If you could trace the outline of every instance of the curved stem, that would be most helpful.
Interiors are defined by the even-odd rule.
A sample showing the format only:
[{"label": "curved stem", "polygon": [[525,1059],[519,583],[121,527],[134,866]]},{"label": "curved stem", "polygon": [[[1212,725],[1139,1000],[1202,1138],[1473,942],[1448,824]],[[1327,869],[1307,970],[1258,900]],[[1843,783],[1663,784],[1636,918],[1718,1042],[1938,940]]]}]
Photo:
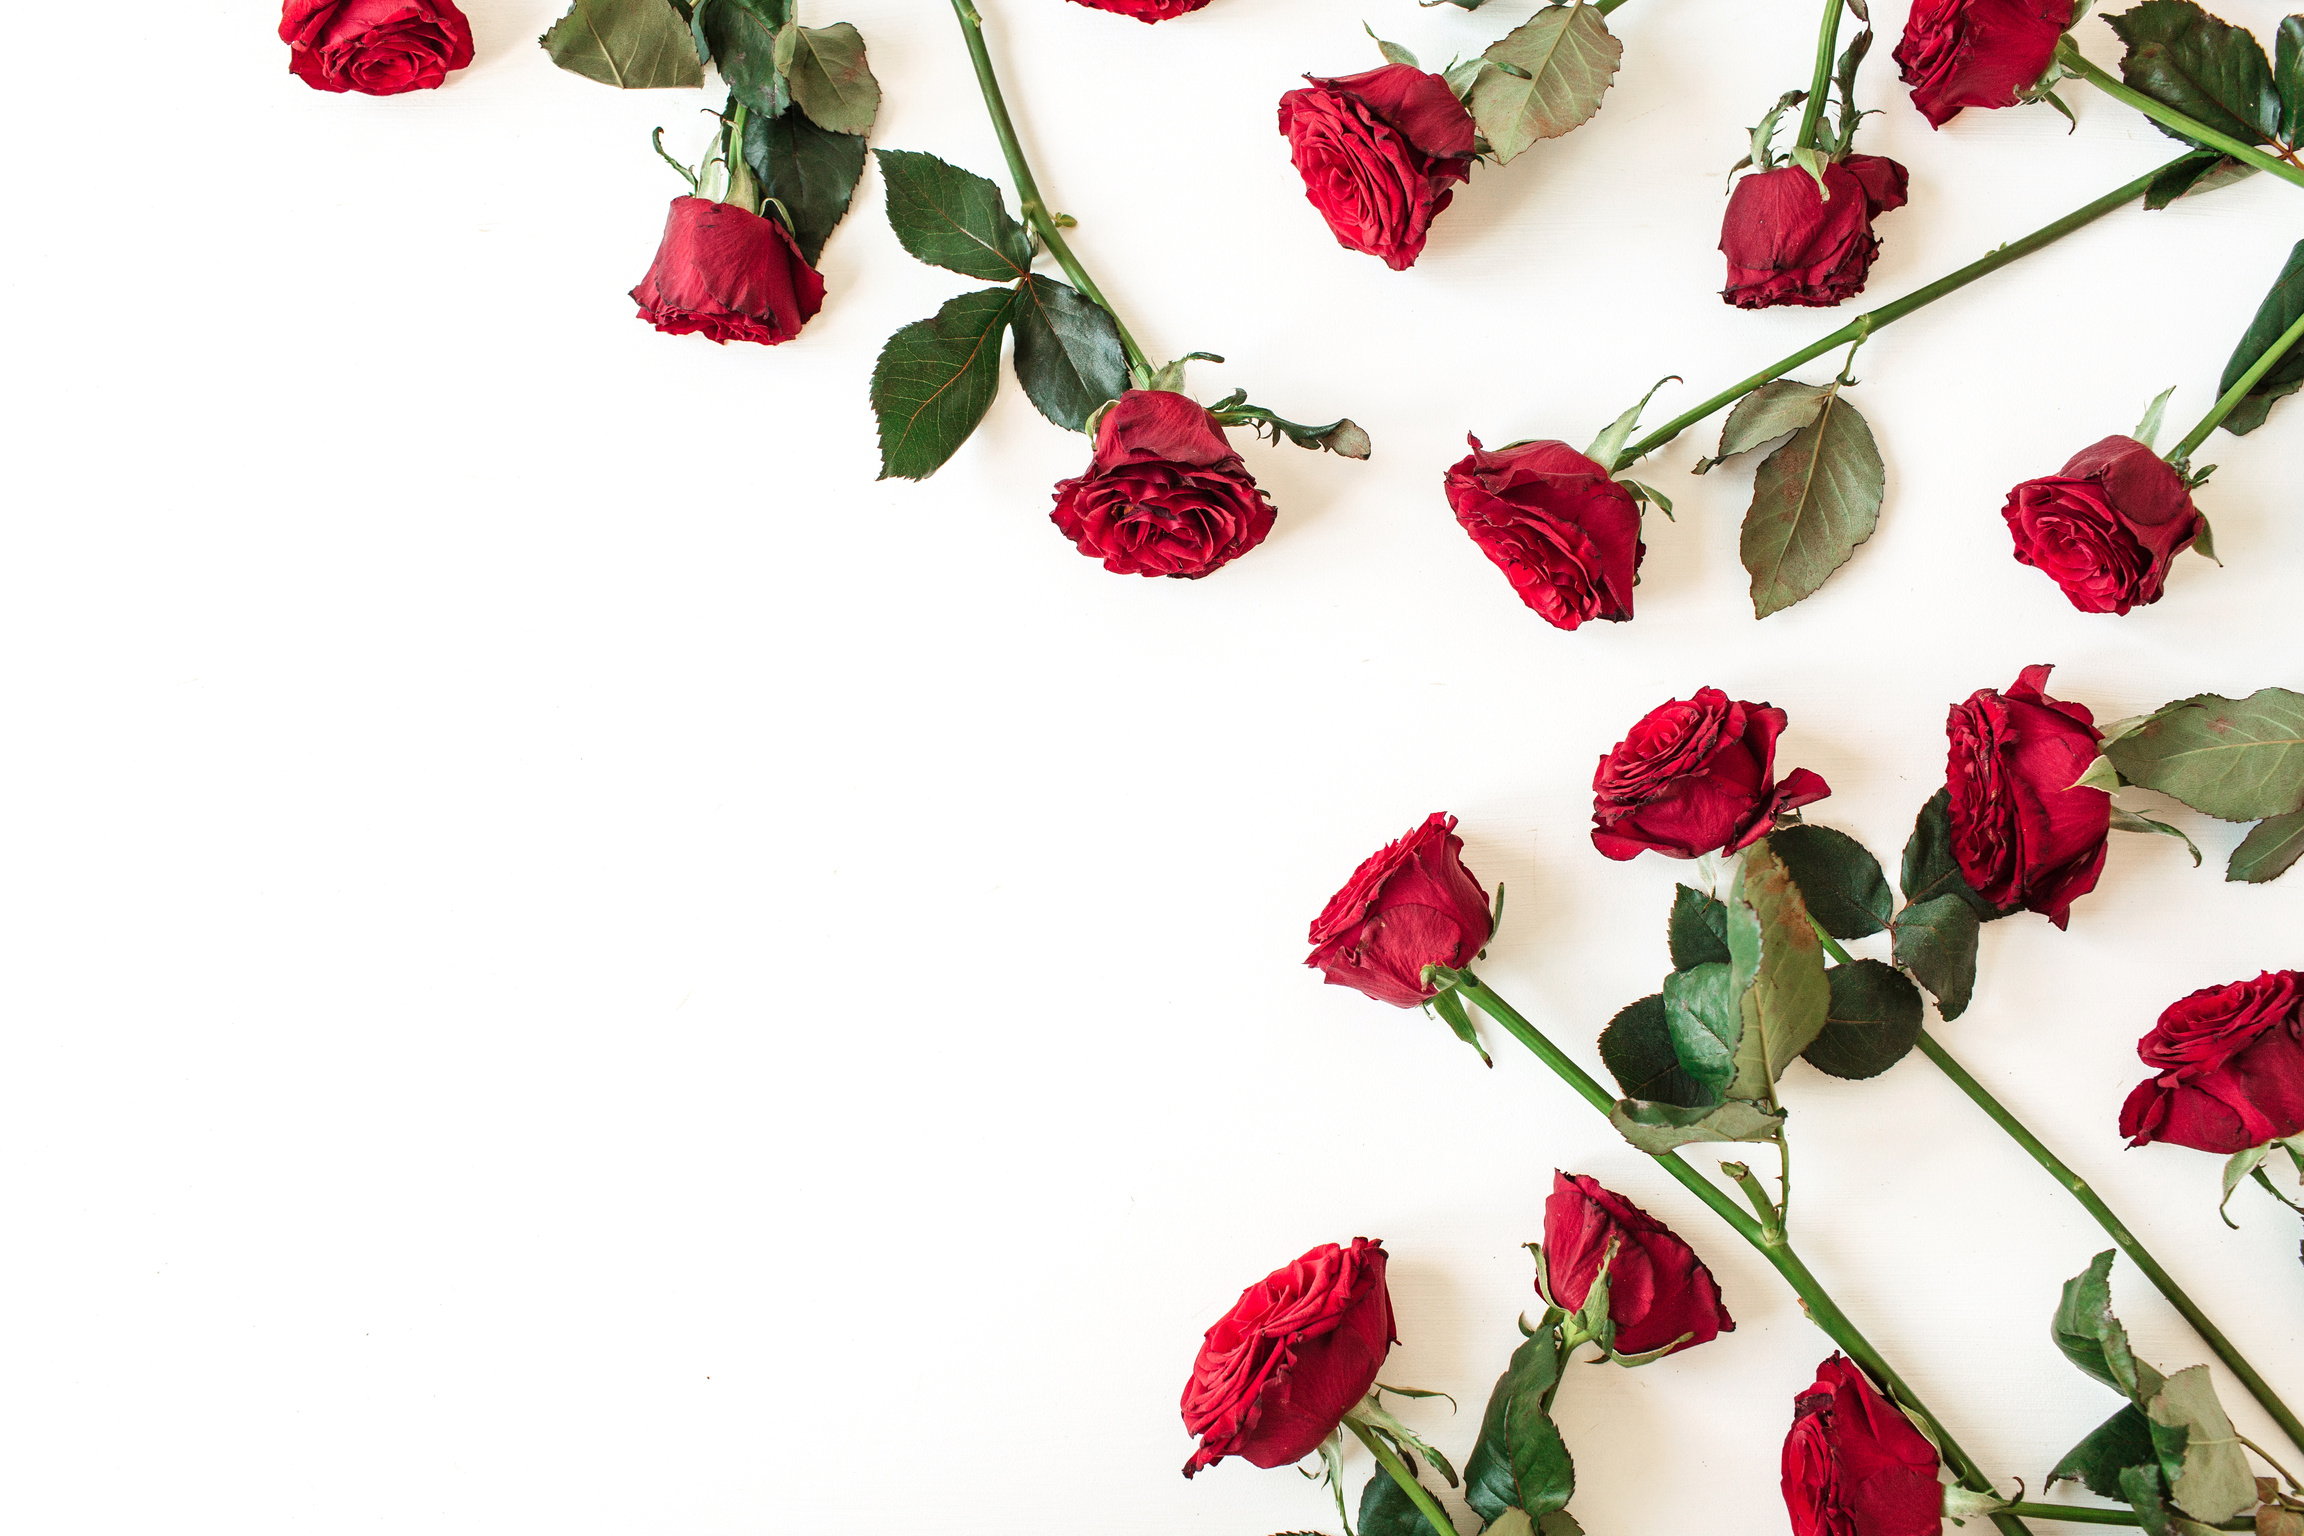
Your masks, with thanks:
[{"label": "curved stem", "polygon": [[[1657,1163],[1707,1205],[1778,1271],[1799,1297],[1808,1316],[1836,1345],[1883,1384],[1896,1400],[1931,1424],[1945,1464],[1964,1485],[1977,1492],[1993,1492],[1992,1486],[1940,1422],[1845,1315],[1781,1234],[1772,1238],[1730,1196],[1673,1151],[1651,1155]],[[1457,990],[1523,1044],[1600,1113],[1609,1115],[1616,1101],[1603,1087],[1470,971],[1453,972]],[[2006,1534],[2029,1532],[2018,1518],[1995,1514],[1992,1521]]]},{"label": "curved stem", "polygon": [[2166,456],[2171,463],[2182,463],[2240,403],[2263,377],[2272,370],[2299,340],[2304,340],[2304,314],[2218,399],[2212,409]]},{"label": "curved stem", "polygon": [[982,19],[970,0],[951,0],[960,22],[983,98],[1017,192],[1023,218],[1059,264],[1075,288],[1110,314],[1133,371],[1147,379],[1154,369],[1115,310],[1075,256],[1045,202],[1023,152],[984,41]]},{"label": "curved stem", "polygon": [[2059,44],[2055,58],[2071,75],[2082,78],[2109,95],[2189,139],[2297,185],[2304,186],[2304,170],[2210,128],[2148,96],[2133,89],[2084,57],[2068,35]]},{"label": "curved stem", "polygon": [[1343,1422],[1373,1455],[1383,1470],[1391,1476],[1441,1536],[1451,1536],[1455,1529],[1453,1522],[1401,1461],[1395,1452],[1358,1420],[1348,1417]]},{"label": "curved stem", "polygon": [[[2142,1523],[2134,1509],[2087,1507],[2040,1502],[2018,1501],[2007,1506],[2007,1513],[2041,1520],[2065,1523],[2135,1527]],[[2249,1532],[2257,1529],[2251,1519],[2241,1519],[2206,1528],[2215,1530]]]},{"label": "curved stem", "polygon": [[1845,0],[1826,0],[1817,43],[1811,83],[1795,143],[1796,147],[1814,148],[1816,136],[1824,115]]}]

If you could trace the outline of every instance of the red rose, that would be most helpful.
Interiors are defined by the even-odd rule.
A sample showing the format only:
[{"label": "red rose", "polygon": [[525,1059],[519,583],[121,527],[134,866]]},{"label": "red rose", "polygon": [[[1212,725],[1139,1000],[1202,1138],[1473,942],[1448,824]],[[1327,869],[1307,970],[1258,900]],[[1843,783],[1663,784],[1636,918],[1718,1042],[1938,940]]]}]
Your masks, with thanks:
[{"label": "red rose", "polygon": [[1232,1454],[1265,1468],[1290,1465],[1316,1450],[1372,1387],[1396,1334],[1384,1273],[1388,1255],[1378,1242],[1356,1237],[1349,1248],[1323,1244],[1244,1291],[1235,1306],[1207,1332],[1181,1399],[1184,1424],[1202,1443],[1182,1469],[1188,1477]]},{"label": "red rose", "polygon": [[1402,63],[1332,80],[1306,76],[1311,87],[1288,92],[1280,99],[1278,120],[1311,201],[1344,247],[1380,257],[1395,271],[1410,267],[1422,251],[1432,220],[1452,202],[1451,184],[1469,180],[1475,138],[1472,118],[1443,78]]},{"label": "red rose", "polygon": [[1092,8],[1134,18],[1146,23],[1153,23],[1193,12],[1207,5],[1210,0],[1075,0]]},{"label": "red rose", "polygon": [[2011,491],[2001,512],[2014,538],[2016,560],[2045,571],[2080,612],[2119,614],[2160,600],[2172,560],[2198,538],[2205,525],[2181,476],[2148,446],[2127,436],[2114,435],[2076,454],[2058,474],[2024,482]]},{"label": "red rose", "polygon": [[629,296],[640,306],[638,314],[664,333],[701,332],[720,344],[732,339],[772,345],[791,340],[822,307],[825,286],[783,224],[734,205],[685,195],[672,200],[664,234],[650,269]]},{"label": "red rose", "polygon": [[1944,1517],[1938,1453],[1902,1412],[1880,1395],[1853,1363],[1836,1353],[1820,1366],[1817,1382],[1795,1399],[1795,1417],[1782,1452],[1782,1488],[1795,1536],[1940,1536]]},{"label": "red rose", "polygon": [[1651,711],[1599,762],[1594,779],[1594,846],[1609,859],[1628,860],[1647,850],[1690,860],[1714,851],[1736,852],[1765,836],[1780,815],[1828,796],[1827,782],[1807,769],[1794,769],[1779,785],[1774,778],[1775,743],[1788,722],[1785,712],[1768,704],[1731,701],[1719,690],[1706,687],[1686,701],[1673,700]]},{"label": "red rose", "polygon": [[2106,861],[2111,809],[2110,794],[2100,789],[2074,787],[2097,755],[2100,738],[2087,707],[2050,698],[2042,691],[2052,668],[2032,665],[2006,693],[1983,689],[1949,712],[1947,778],[1953,850],[1964,879],[1988,904],[2007,911],[2020,907],[2047,915],[2059,929],[2066,926],[2072,901],[2092,890]]},{"label": "red rose", "polygon": [[315,89],[382,96],[441,86],[448,72],[469,66],[474,55],[470,24],[452,0],[286,0],[278,35],[291,47],[290,70]]},{"label": "red rose", "polygon": [[2158,1075],[2135,1087],[2122,1108],[2119,1129],[2133,1147],[2165,1141],[2224,1155],[2304,1132],[2304,977],[2293,971],[2265,972],[2256,979],[2198,991],[2170,1006],[2139,1044],[2138,1054]]},{"label": "red rose", "polygon": [[1307,939],[1314,947],[1306,965],[1322,970],[1328,983],[1351,986],[1373,998],[1405,1007],[1419,1005],[1435,993],[1422,979],[1426,966],[1461,967],[1485,947],[1491,932],[1489,900],[1476,878],[1461,862],[1462,841],[1454,835],[1455,817],[1433,812],[1423,824],[1364,861],[1311,926]]},{"label": "red rose", "polygon": [[1273,525],[1276,509],[1248,473],[1212,414],[1188,397],[1165,391],[1130,390],[1105,411],[1097,428],[1090,470],[1056,485],[1052,520],[1083,554],[1099,559],[1113,573],[1194,578],[1205,576],[1261,543]]},{"label": "red rose", "polygon": [[1966,106],[1997,108],[2011,106],[2048,71],[2059,37],[2073,22],[2073,0],[1916,0],[1894,54],[1915,106],[1938,128]]},{"label": "red rose", "polygon": [[1633,584],[1643,554],[1638,503],[1600,464],[1560,441],[1522,442],[1491,454],[1472,436],[1472,453],[1448,469],[1444,482],[1446,496],[1459,522],[1486,556],[1504,572],[1526,605],[1556,627],[1572,630],[1589,620],[1625,621],[1633,616]]},{"label": "red rose", "polygon": [[1609,1313],[1618,1330],[1614,1347],[1622,1354],[1638,1354],[1662,1348],[1685,1335],[1693,1335],[1673,1352],[1709,1341],[1734,1327],[1713,1275],[1686,1243],[1638,1207],[1584,1175],[1568,1176],[1556,1171],[1553,1191],[1547,1200],[1543,1249],[1553,1301],[1570,1312],[1582,1307],[1614,1241],[1618,1246],[1609,1271]]},{"label": "red rose", "polygon": [[1746,176],[1735,186],[1725,215],[1720,246],[1728,261],[1728,283],[1722,297],[1733,306],[1753,309],[1784,305],[1831,307],[1862,290],[1880,243],[1871,230],[1874,218],[1906,203],[1907,171],[1886,157],[1854,155],[1825,169],[1826,200],[1808,171],[1793,165]]}]

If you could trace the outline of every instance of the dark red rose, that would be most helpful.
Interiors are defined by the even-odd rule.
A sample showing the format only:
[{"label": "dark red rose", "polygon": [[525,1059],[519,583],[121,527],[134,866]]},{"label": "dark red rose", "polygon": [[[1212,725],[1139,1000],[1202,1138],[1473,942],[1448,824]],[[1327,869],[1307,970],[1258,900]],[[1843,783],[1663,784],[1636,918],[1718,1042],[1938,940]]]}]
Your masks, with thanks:
[{"label": "dark red rose", "polygon": [[774,345],[793,339],[822,306],[825,285],[801,254],[789,231],[779,222],[731,204],[686,196],[673,199],[664,233],[652,265],[630,296],[640,307],[637,313],[660,331],[675,334],[699,332],[722,344],[732,339]]},{"label": "dark red rose", "polygon": [[2138,1046],[2139,1057],[2158,1074],[2135,1088],[2123,1105],[2119,1128],[2131,1146],[2167,1142],[2225,1155],[2304,1132],[2304,977],[2295,971],[2265,972],[2253,980],[2200,990],[2170,1006]]},{"label": "dark red rose", "polygon": [[2079,452],[2057,474],[2024,482],[2011,491],[2001,512],[2013,536],[2017,561],[2045,571],[2080,612],[2120,614],[2161,599],[2173,558],[2191,545],[2206,527],[2181,476],[2148,446],[2130,437],[2114,435]]},{"label": "dark red rose", "polygon": [[382,96],[441,86],[448,72],[469,66],[474,55],[470,24],[452,0],[286,0],[278,35],[290,46],[290,70],[315,89]]},{"label": "dark red rose", "polygon": [[1082,553],[1100,560],[1113,573],[1194,578],[1205,576],[1261,543],[1273,525],[1276,509],[1249,474],[1210,412],[1184,395],[1163,391],[1129,390],[1104,413],[1097,428],[1090,470],[1056,485],[1053,521]]},{"label": "dark red rose", "polygon": [[1422,979],[1426,966],[1462,967],[1479,953],[1491,935],[1491,911],[1486,893],[1462,861],[1463,841],[1454,835],[1455,817],[1434,812],[1425,822],[1364,861],[1311,925],[1307,940],[1314,946],[1306,964],[1322,971],[1328,983],[1350,986],[1373,998],[1404,1007],[1420,1005],[1435,993]]},{"label": "dark red rose", "polygon": [[1647,850],[1689,860],[1715,851],[1736,852],[1767,835],[1780,815],[1829,796],[1829,785],[1811,770],[1795,769],[1779,783],[1774,778],[1775,743],[1787,724],[1785,712],[1768,704],[1732,701],[1718,689],[1702,688],[1690,700],[1673,700],[1647,713],[1598,764],[1593,783],[1595,793],[1593,843],[1606,857],[1626,861]]},{"label": "dark red rose", "polygon": [[1704,1343],[1735,1327],[1713,1275],[1685,1242],[1638,1207],[1584,1175],[1568,1176],[1556,1171],[1553,1191],[1547,1200],[1543,1248],[1553,1301],[1570,1312],[1582,1307],[1614,1241],[1618,1247],[1609,1271],[1609,1313],[1618,1330],[1614,1348],[1626,1355],[1661,1349],[1685,1335],[1693,1335],[1673,1352]]},{"label": "dark red rose", "polygon": [[1851,1361],[1836,1353],[1820,1366],[1817,1382],[1795,1399],[1795,1417],[1782,1452],[1782,1486],[1794,1536],[1940,1536],[1944,1518],[1938,1453],[1900,1410],[1882,1396]]},{"label": "dark red rose", "polygon": [[1908,174],[1900,164],[1884,157],[1853,155],[1826,168],[1824,181],[1832,196],[1824,198],[1810,172],[1795,165],[1748,175],[1736,184],[1725,215],[1720,248],[1727,258],[1728,282],[1722,297],[1734,306],[1752,309],[1784,305],[1831,307],[1862,290],[1880,244],[1871,227],[1876,216],[1904,205]]},{"label": "dark red rose", "polygon": [[2073,21],[2073,0],[1915,0],[1894,56],[1916,107],[1938,128],[1967,106],[1994,108],[2011,106],[2048,71],[2058,39]]},{"label": "dark red rose", "polygon": [[1384,1277],[1387,1255],[1379,1242],[1356,1237],[1349,1248],[1323,1244],[1244,1291],[1235,1306],[1206,1333],[1181,1400],[1184,1425],[1202,1441],[1183,1469],[1188,1477],[1232,1454],[1265,1468],[1289,1465],[1314,1452],[1369,1391],[1397,1334]]},{"label": "dark red rose", "polygon": [[1395,271],[1410,268],[1422,251],[1432,220],[1452,202],[1452,184],[1469,180],[1474,144],[1473,119],[1443,79],[1402,63],[1333,80],[1307,76],[1309,87],[1288,92],[1280,99],[1278,120],[1311,201],[1344,247],[1380,257]]},{"label": "dark red rose", "polygon": [[1633,584],[1643,554],[1638,503],[1599,463],[1559,441],[1523,441],[1491,454],[1470,436],[1471,454],[1446,471],[1445,494],[1458,520],[1486,556],[1503,571],[1524,603],[1556,627],[1572,631],[1588,620],[1628,621],[1633,615]]},{"label": "dark red rose", "polygon": [[1075,0],[1096,9],[1134,18],[1145,23],[1153,23],[1187,14],[1205,6],[1210,0]]},{"label": "dark red rose", "polygon": [[2101,738],[2087,707],[2050,698],[2043,690],[2052,668],[2032,665],[2006,693],[1983,689],[1949,712],[1947,778],[1953,851],[1965,880],[1988,904],[2006,911],[2020,907],[2047,915],[2058,928],[2067,926],[2071,902],[2094,888],[2106,860],[2111,810],[2110,794],[2100,789],[2074,787],[2097,755]]}]

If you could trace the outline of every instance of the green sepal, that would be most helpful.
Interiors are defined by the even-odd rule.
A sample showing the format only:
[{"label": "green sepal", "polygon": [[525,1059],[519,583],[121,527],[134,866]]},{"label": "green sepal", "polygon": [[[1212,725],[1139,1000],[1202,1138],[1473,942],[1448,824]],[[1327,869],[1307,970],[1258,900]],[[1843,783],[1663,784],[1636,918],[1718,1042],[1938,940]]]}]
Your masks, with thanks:
[{"label": "green sepal", "polygon": [[1654,395],[1665,383],[1680,382],[1678,376],[1666,376],[1655,384],[1596,438],[1585,454],[1612,475],[1621,466],[1617,462],[1637,425],[1640,415]]},{"label": "green sepal", "polygon": [[1761,172],[1777,168],[1773,148],[1775,133],[1785,113],[1792,107],[1804,104],[1808,93],[1802,88],[1785,93],[1750,131],[1750,152],[1747,163]]},{"label": "green sepal", "polygon": [[1852,837],[1829,826],[1801,825],[1772,833],[1768,843],[1789,869],[1811,915],[1834,939],[1858,940],[1888,928],[1893,912],[1893,897],[1878,859]]},{"label": "green sepal", "polygon": [[1913,1049],[1924,1023],[1924,1004],[1913,982],[1893,967],[1868,958],[1829,970],[1831,1005],[1826,1026],[1803,1055],[1817,1069],[1842,1079],[1859,1080],[1879,1076]]},{"label": "green sepal", "polygon": [[1439,992],[1428,1002],[1427,1007],[1449,1025],[1456,1037],[1474,1049],[1486,1066],[1493,1068],[1493,1061],[1486,1049],[1459,993],[1452,987]]},{"label": "green sepal", "polygon": [[1825,132],[1826,146],[1831,159],[1844,159],[1852,149],[1854,134],[1865,114],[1856,106],[1854,92],[1856,76],[1875,38],[1870,26],[1866,25],[1848,45],[1836,63],[1834,82],[1839,102],[1839,121],[1836,135],[1828,127]]},{"label": "green sepal", "polygon": [[2202,854],[2187,834],[2176,827],[2115,806],[2111,812],[2110,830],[2172,837],[2182,841],[2190,852],[2196,869],[2202,862]]},{"label": "green sepal", "polygon": [[[2304,313],[2304,241],[2300,241],[2291,251],[2272,287],[2266,294],[2224,370],[2218,385],[2219,395],[2231,389]],[[2257,381],[2221,425],[2235,435],[2244,435],[2262,424],[2277,401],[2304,388],[2304,347],[2294,348]],[[2304,19],[2291,18],[2283,24],[2283,47],[2287,45],[2288,27]]]},{"label": "green sepal", "polygon": [[1719,899],[1681,883],[1676,888],[1668,925],[1668,945],[1675,970],[1686,970],[1705,963],[1726,962],[1731,958],[1726,937],[1726,906]]},{"label": "green sepal", "polygon": [[538,41],[555,65],[570,72],[620,89],[698,88],[703,84],[703,71],[689,27],[667,0],[574,0],[569,9]]},{"label": "green sepal", "polygon": [[1406,47],[1386,40],[1374,33],[1372,26],[1363,22],[1364,31],[1377,45],[1382,56],[1388,63],[1405,65],[1410,68],[1421,70],[1421,66],[1416,55]]},{"label": "green sepal", "polygon": [[2231,855],[2226,876],[2228,882],[2264,883],[2277,878],[2304,857],[2304,809],[2281,816],[2268,818],[2253,827]]},{"label": "green sepal", "polygon": [[2178,386],[2171,385],[2154,398],[2131,437],[2149,448],[2154,448],[2163,420],[2166,405]]},{"label": "green sepal", "polygon": [[871,399],[878,423],[883,478],[925,479],[943,466],[981,423],[998,391],[1001,340],[1017,299],[1014,289],[989,287],[949,300],[934,318],[904,326],[884,345],[871,378]]},{"label": "green sepal", "polygon": [[2228,1213],[2229,1202],[2239,1185],[2260,1168],[2270,1155],[2271,1143],[2247,1148],[2233,1154],[2226,1160],[2222,1172],[2222,1192],[2217,1212],[2228,1228],[2238,1231],[2238,1224],[2231,1219]]}]

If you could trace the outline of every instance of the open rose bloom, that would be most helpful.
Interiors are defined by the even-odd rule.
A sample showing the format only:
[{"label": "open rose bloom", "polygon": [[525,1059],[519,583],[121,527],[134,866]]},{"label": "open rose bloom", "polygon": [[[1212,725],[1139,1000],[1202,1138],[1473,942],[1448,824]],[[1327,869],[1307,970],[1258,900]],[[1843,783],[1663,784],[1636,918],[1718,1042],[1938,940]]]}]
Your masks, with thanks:
[{"label": "open rose bloom", "polygon": [[1426,966],[1462,967],[1474,959],[1490,938],[1491,910],[1486,893],[1462,861],[1463,844],[1455,834],[1456,818],[1435,812],[1423,824],[1365,860],[1311,925],[1309,966],[1321,970],[1329,983],[1350,986],[1377,1000],[1409,1008],[1429,1000],[1436,991],[1422,979]]},{"label": "open rose bloom", "polygon": [[1193,578],[1204,577],[1262,542],[1273,526],[1277,510],[1251,477],[1214,417],[1190,397],[1168,391],[1130,390],[1104,412],[1097,426],[1090,470],[1056,485],[1052,520],[1077,548],[1116,574]]},{"label": "open rose bloom", "polygon": [[1967,107],[2000,108],[2015,105],[2049,70],[2058,40],[2073,21],[2074,0],[1916,0],[1893,55],[1916,108],[1937,128]]},{"label": "open rose bloom", "polygon": [[1647,850],[1689,860],[1714,852],[1736,853],[1767,834],[1781,815],[1829,796],[1829,785],[1811,770],[1795,769],[1780,782],[1775,779],[1775,745],[1787,723],[1785,712],[1768,704],[1732,701],[1720,690],[1705,687],[1688,700],[1672,700],[1650,712],[1599,763],[1595,773],[1592,842],[1609,859],[1628,860]]},{"label": "open rose bloom", "polygon": [[1546,1202],[1543,1246],[1552,1301],[1568,1311],[1582,1308],[1604,1263],[1608,1263],[1610,1318],[1617,1328],[1614,1346],[1618,1354],[1642,1354],[1672,1346],[1675,1353],[1711,1340],[1735,1327],[1713,1276],[1687,1243],[1637,1206],[1588,1177],[1556,1172],[1553,1190]]},{"label": "open rose bloom", "polygon": [[1451,204],[1453,184],[1469,180],[1475,137],[1473,120],[1444,79],[1403,64],[1334,79],[1308,77],[1309,87],[1285,93],[1279,104],[1279,123],[1311,201],[1343,247],[1379,257],[1394,270],[1408,269],[1421,254],[1432,220]]},{"label": "open rose bloom", "polygon": [[1939,1454],[1897,1407],[1882,1396],[1853,1362],[1836,1353],[1820,1366],[1817,1380],[1795,1399],[1795,1419],[1783,1447],[1781,1484],[1794,1536],[1940,1536],[1945,1526]]},{"label": "open rose bloom", "polygon": [[2027,481],[2011,489],[2003,509],[2018,561],[2050,575],[2073,606],[2083,612],[2121,615],[2161,599],[2174,558],[2199,540],[2206,526],[2182,477],[2147,444],[2117,434],[2080,451],[2055,475]]},{"label": "open rose bloom", "polygon": [[685,195],[672,201],[659,249],[646,275],[629,296],[639,305],[639,316],[667,334],[700,333],[719,343],[735,340],[774,345],[793,339],[823,305],[825,286],[782,223],[732,204]]},{"label": "open rose bloom", "polygon": [[2058,928],[2066,927],[2072,902],[2094,888],[2107,859],[2111,812],[2109,792],[2076,785],[2097,755],[2101,738],[2087,707],[2047,696],[2048,666],[2032,666],[2007,691],[1981,690],[1949,712],[1947,782],[1953,851],[1964,879],[1988,904],[2005,911],[2020,907],[2047,915]]},{"label": "open rose bloom", "polygon": [[1873,220],[1907,201],[1907,172],[1899,163],[1881,156],[1851,155],[1825,168],[1822,190],[1808,171],[1796,165],[1748,174],[1735,184],[1724,219],[1720,247],[1727,260],[1728,278],[1722,297],[1733,306],[1750,309],[1778,306],[1832,307],[1861,290],[1881,244],[1873,232]]},{"label": "open rose bloom", "polygon": [[290,70],[316,90],[384,96],[440,87],[449,72],[467,67],[474,57],[470,24],[452,0],[287,0],[279,28],[280,38],[290,46]]},{"label": "open rose bloom", "polygon": [[1557,628],[1572,630],[1591,620],[1628,621],[1633,615],[1633,588],[1643,552],[1638,502],[1601,465],[1562,441],[1524,441],[1490,453],[1473,436],[1470,455],[1449,468],[1444,479],[1445,495],[1461,527],[1507,578],[1524,603]]},{"label": "open rose bloom", "polygon": [[2304,1133],[2304,977],[2293,971],[2266,972],[2252,980],[2203,989],[2171,1005],[2139,1044],[2138,1054],[2156,1074],[2133,1090],[2120,1113],[2120,1130],[2132,1146],[2167,1142],[2225,1155]]}]

